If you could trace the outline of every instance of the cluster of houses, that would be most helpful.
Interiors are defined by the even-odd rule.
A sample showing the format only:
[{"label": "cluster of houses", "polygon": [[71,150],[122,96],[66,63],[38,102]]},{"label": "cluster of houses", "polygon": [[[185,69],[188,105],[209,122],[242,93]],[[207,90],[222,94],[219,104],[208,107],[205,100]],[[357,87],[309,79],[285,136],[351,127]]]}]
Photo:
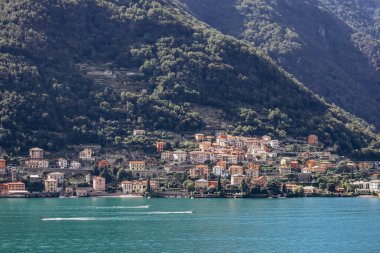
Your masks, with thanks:
[{"label": "cluster of houses", "polygon": [[[157,158],[153,165],[161,164],[163,168],[152,167],[152,159],[129,160],[125,168],[131,175],[133,179],[119,182],[119,189],[124,194],[144,194],[147,190],[156,191],[160,189],[160,182],[167,177],[167,173],[180,172],[194,182],[195,189],[201,190],[216,187],[218,183],[217,179],[223,179],[223,188],[236,187],[244,183],[250,186],[264,187],[269,181],[275,180],[285,182],[286,189],[293,191],[302,186],[305,193],[316,193],[318,188],[312,187],[314,174],[324,175],[331,169],[336,168],[343,159],[326,151],[321,151],[317,135],[309,135],[303,144],[306,148],[296,152],[287,150],[284,144],[268,136],[254,137],[233,136],[223,133],[208,135],[200,133],[195,135],[194,143],[197,148],[181,150],[172,150],[165,140],[156,142]],[[45,158],[43,148],[31,148],[27,159],[23,160],[22,166],[23,174],[27,173],[30,183],[42,182],[45,193],[54,193],[75,194],[79,196],[86,196],[90,194],[100,194],[107,190],[105,178],[98,176],[92,177],[90,168],[96,164],[98,168],[111,168],[111,162],[94,156],[94,151],[90,148],[85,148],[80,151],[76,160],[69,161],[64,158],[59,158],[54,161]],[[19,170],[12,166],[7,166],[6,160],[0,158],[0,175],[9,174],[12,182],[0,184],[0,194],[12,194],[25,192],[25,184],[20,181]],[[380,193],[380,180],[353,182],[356,193],[361,194]],[[86,182],[88,187],[75,187],[65,186],[65,175],[75,173],[75,171],[86,174]],[[351,166],[353,170],[367,170],[373,167],[372,162],[362,162],[358,163],[346,162],[346,166]],[[132,133],[136,136],[143,136],[147,133],[143,130],[136,130]],[[91,165],[85,169],[83,165]],[[288,175],[292,175],[291,180]]]}]

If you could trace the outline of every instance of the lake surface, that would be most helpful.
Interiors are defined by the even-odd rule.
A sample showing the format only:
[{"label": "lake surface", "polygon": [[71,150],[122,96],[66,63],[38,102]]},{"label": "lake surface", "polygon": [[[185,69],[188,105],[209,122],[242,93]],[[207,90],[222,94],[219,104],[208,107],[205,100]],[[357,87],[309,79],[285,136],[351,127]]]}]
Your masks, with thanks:
[{"label": "lake surface", "polygon": [[380,199],[370,198],[310,198],[288,199],[137,199],[115,198],[85,198],[81,199],[0,199],[0,253],[25,252],[134,252],[138,253],[151,252],[297,252],[380,252]]}]

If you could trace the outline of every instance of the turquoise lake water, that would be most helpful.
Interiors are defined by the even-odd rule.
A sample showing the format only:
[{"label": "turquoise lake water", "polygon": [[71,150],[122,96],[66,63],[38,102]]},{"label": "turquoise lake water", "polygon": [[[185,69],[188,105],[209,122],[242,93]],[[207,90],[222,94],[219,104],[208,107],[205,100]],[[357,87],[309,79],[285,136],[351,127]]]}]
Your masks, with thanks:
[{"label": "turquoise lake water", "polygon": [[288,199],[136,199],[114,198],[85,198],[81,199],[0,199],[0,253],[25,252],[150,252],[322,252],[380,252],[380,199],[370,198],[310,198]]}]

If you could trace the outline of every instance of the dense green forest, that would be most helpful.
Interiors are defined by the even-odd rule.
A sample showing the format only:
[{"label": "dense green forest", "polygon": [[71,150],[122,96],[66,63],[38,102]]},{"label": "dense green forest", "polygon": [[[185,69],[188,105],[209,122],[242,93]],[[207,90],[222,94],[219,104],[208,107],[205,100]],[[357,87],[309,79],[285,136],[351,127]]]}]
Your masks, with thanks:
[{"label": "dense green forest", "polygon": [[368,0],[364,1],[352,0],[294,0],[290,1],[276,0],[267,1],[253,0],[180,0],[188,11],[198,18],[224,33],[245,40],[269,55],[273,60],[303,83],[314,92],[324,97],[328,102],[333,103],[379,127],[380,127],[380,113],[378,109],[380,105],[380,0]]},{"label": "dense green forest", "polygon": [[[270,134],[280,138],[305,136],[310,133],[316,133],[325,144],[336,147],[339,153],[361,156],[363,151],[370,156],[376,155],[378,137],[370,125],[335,106],[329,105],[288,74],[280,69],[268,58],[249,45],[211,29],[183,11],[177,3],[169,0],[41,0],[37,1],[15,0],[0,2],[0,146],[14,152],[36,145],[53,150],[75,143],[98,143],[109,146],[123,145],[135,128],[178,132],[202,130],[204,123],[195,108],[205,106],[222,109],[233,124],[230,131],[236,134]],[[96,82],[81,70],[81,66],[107,66],[111,70],[123,70],[139,74],[139,80],[124,82],[127,87],[116,87],[105,82]],[[129,86],[138,87],[132,91]]]}]

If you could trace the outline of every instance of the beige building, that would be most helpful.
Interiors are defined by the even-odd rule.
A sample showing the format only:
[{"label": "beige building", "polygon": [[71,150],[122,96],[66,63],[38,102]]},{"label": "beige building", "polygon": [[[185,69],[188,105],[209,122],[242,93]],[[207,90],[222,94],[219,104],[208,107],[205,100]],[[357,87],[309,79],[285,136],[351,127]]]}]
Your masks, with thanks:
[{"label": "beige building", "polygon": [[173,152],[169,151],[165,151],[161,153],[161,161],[165,162],[169,162],[173,160]]},{"label": "beige building", "polygon": [[83,160],[92,160],[93,150],[88,148],[87,148],[83,150],[79,153],[79,158]]},{"label": "beige building", "polygon": [[132,171],[144,171],[146,169],[146,165],[144,161],[130,161],[129,164],[129,170]]},{"label": "beige building", "polygon": [[30,159],[25,162],[25,167],[30,168],[48,168],[49,166],[49,161],[45,159]]},{"label": "beige building", "polygon": [[199,134],[195,134],[195,137],[196,141],[200,142],[203,141],[204,141],[205,137],[205,135],[203,134],[197,133]]},{"label": "beige building", "polygon": [[93,180],[93,187],[94,191],[105,191],[106,187],[106,185],[105,178],[101,177],[94,177]]},{"label": "beige building", "polygon": [[48,179],[44,181],[45,191],[46,192],[57,192],[58,187],[57,186],[57,180],[52,179]]},{"label": "beige building", "polygon": [[143,181],[135,180],[133,182],[132,189],[132,193],[135,194],[141,195],[145,193],[146,188],[147,184],[147,181]]},{"label": "beige building", "polygon": [[47,175],[48,179],[52,179],[57,181],[57,184],[63,184],[64,180],[64,173],[58,172],[53,172],[51,173],[50,173]]},{"label": "beige building", "polygon": [[44,153],[43,149],[37,148],[31,148],[29,151],[29,155],[31,159],[43,159],[44,155]]},{"label": "beige building", "polygon": [[208,188],[208,180],[202,179],[198,179],[200,180],[196,180],[195,183],[195,187],[198,188]]},{"label": "beige building", "polygon": [[234,174],[236,175],[231,175],[231,185],[240,185],[243,180],[246,180],[246,177],[244,175],[238,174]]},{"label": "beige building", "polygon": [[242,175],[244,174],[244,170],[242,166],[231,166],[230,165],[229,170],[230,175],[238,174]]},{"label": "beige building", "polygon": [[121,184],[122,190],[124,194],[132,194],[133,192],[133,182],[131,181],[123,181]]}]

